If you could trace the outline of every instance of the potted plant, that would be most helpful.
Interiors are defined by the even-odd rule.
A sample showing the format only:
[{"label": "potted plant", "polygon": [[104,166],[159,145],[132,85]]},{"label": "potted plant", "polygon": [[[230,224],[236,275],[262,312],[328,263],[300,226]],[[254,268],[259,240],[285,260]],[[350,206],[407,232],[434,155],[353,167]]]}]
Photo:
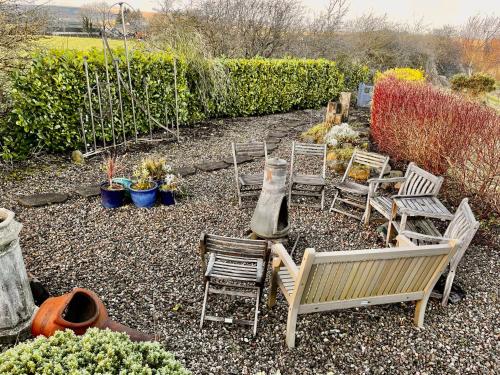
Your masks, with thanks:
[{"label": "potted plant", "polygon": [[172,172],[172,168],[167,163],[165,158],[159,157],[151,157],[143,159],[141,164],[143,168],[147,171],[149,177],[159,185],[160,187],[163,183],[164,178],[165,180],[166,175]]},{"label": "potted plant", "polygon": [[144,163],[140,163],[142,164],[134,171],[134,181],[129,188],[132,201],[138,207],[150,208],[155,204],[157,193],[158,188],[158,184],[154,181],[152,179],[148,171],[144,166]]},{"label": "potted plant", "polygon": [[164,179],[162,184],[159,189],[160,193],[160,200],[163,205],[171,205],[175,204],[175,193],[178,189],[180,181],[180,178],[176,175],[171,173],[166,175]]},{"label": "potted plant", "polygon": [[123,204],[125,193],[125,188],[120,184],[113,182],[113,178],[118,171],[119,167],[116,161],[116,157],[109,155],[104,160],[102,167],[107,177],[107,181],[102,183],[100,187],[102,205],[106,208],[116,208],[122,206]]}]

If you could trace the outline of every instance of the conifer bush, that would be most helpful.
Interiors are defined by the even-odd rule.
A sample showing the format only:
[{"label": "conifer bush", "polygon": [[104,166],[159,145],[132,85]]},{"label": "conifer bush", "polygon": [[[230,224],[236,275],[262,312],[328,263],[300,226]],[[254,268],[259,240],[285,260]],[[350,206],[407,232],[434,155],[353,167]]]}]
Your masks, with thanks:
[{"label": "conifer bush", "polygon": [[146,342],[136,343],[131,341],[126,334],[93,328],[88,330],[83,336],[77,336],[71,331],[58,331],[54,336],[47,338],[41,336],[35,339],[20,344],[0,354],[0,374],[21,375],[61,375],[126,374],[148,375],[157,374],[184,375],[190,374],[171,354],[167,352],[157,343]]}]

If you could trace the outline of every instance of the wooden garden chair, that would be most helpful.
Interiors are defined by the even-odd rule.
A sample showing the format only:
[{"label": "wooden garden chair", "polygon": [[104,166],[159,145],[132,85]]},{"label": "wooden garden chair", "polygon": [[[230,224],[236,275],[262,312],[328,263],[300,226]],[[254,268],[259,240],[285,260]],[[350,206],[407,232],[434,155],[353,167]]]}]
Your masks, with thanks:
[{"label": "wooden garden chair", "polygon": [[[362,184],[353,180],[349,176],[353,167],[360,165],[370,168],[370,174],[372,169],[379,171],[378,178],[382,177],[387,165],[389,161],[389,157],[375,153],[363,151],[355,149],[340,183],[333,184],[336,190],[333,201],[330,208],[330,212],[334,211],[362,221],[363,214],[358,215],[341,209],[339,205],[343,204],[360,209],[366,210],[366,202],[369,190],[368,184]],[[375,191],[378,185],[376,184]]]},{"label": "wooden garden chair", "polygon": [[301,264],[297,266],[281,243],[272,245],[273,263],[272,280],[268,303],[270,308],[275,304],[277,288],[281,290],[289,306],[288,311],[286,342],[289,347],[295,347],[295,333],[298,314],[303,314],[382,304],[416,301],[414,324],[422,328],[427,303],[435,284],[444,270],[455,250],[455,241],[436,245],[416,246],[406,237],[398,235],[398,248],[393,248],[324,252],[316,253],[314,249],[306,249]]},{"label": "wooden garden chair", "polygon": [[[372,208],[381,214],[386,220],[391,220],[392,201],[394,197],[429,196],[437,196],[443,183],[443,178],[434,175],[418,167],[415,163],[411,162],[408,166],[404,177],[384,178],[374,178],[369,180],[369,187],[364,218],[365,226],[370,222]],[[397,194],[390,197],[382,195],[377,189],[380,183],[402,183]]]},{"label": "wooden garden chair", "polygon": [[404,230],[400,233],[409,238],[416,244],[429,244],[444,243],[450,240],[460,240],[459,245],[456,252],[450,260],[449,265],[449,271],[447,277],[442,299],[442,305],[446,307],[456,272],[458,265],[479,227],[479,223],[475,218],[466,197],[460,204],[443,236],[435,227],[431,221],[425,218],[407,222],[412,226],[413,230]]},{"label": "wooden garden chair", "polygon": [[238,201],[239,207],[242,208],[242,197],[258,196],[262,188],[263,180],[263,173],[253,174],[244,174],[240,173],[238,166],[240,158],[260,156],[260,157],[264,156],[267,161],[267,147],[266,142],[232,143],[232,144],[232,150],[235,173],[235,177]]},{"label": "wooden garden chair", "polygon": [[[303,204],[307,206],[317,208],[323,211],[324,205],[326,178],[326,157],[327,149],[326,144],[314,144],[293,142],[292,146],[291,165],[289,187],[289,206],[298,206],[302,204],[292,203],[292,197],[316,197],[320,199],[320,205]],[[306,174],[296,173],[295,169],[296,165],[296,155],[305,155],[310,161],[313,158],[322,157],[322,168],[320,174]]]},{"label": "wooden garden chair", "polygon": [[[202,328],[205,320],[254,326],[252,334],[256,335],[259,307],[265,280],[270,250],[267,241],[234,238],[202,233],[199,246],[204,275],[205,291],[200,323],[200,328]],[[206,314],[208,294],[220,294],[256,298],[254,320],[246,320],[229,317],[212,316]]]}]

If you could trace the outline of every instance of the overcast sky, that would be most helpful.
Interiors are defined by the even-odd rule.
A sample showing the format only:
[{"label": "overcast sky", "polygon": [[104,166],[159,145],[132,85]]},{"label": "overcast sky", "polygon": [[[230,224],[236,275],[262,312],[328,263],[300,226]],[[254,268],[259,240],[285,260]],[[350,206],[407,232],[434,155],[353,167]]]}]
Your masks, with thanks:
[{"label": "overcast sky", "polygon": [[[350,0],[350,9],[349,16],[354,17],[372,11],[376,14],[382,14],[387,13],[391,20],[399,22],[413,22],[423,18],[425,24],[432,26],[441,26],[445,24],[457,25],[464,23],[469,16],[479,13],[486,15],[500,15],[500,0]],[[127,0],[132,6],[144,10],[153,10],[158,2],[157,0]],[[305,6],[313,11],[318,11],[325,7],[329,0],[301,0]],[[51,0],[50,4],[60,5],[79,6],[86,3],[92,2],[94,0]]]}]

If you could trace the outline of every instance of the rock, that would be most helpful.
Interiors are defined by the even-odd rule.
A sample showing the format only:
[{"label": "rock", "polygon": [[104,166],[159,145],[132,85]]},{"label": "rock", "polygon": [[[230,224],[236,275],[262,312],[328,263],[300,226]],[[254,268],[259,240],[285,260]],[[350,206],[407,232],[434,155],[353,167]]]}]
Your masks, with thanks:
[{"label": "rock", "polygon": [[64,193],[43,193],[39,194],[35,194],[26,196],[19,196],[15,199],[18,203],[26,207],[38,207],[51,204],[58,203],[63,203],[68,199],[68,195]]},{"label": "rock", "polygon": [[198,169],[207,172],[209,172],[226,168],[231,164],[229,164],[223,161],[206,161],[208,162],[203,162],[194,166]]},{"label": "rock", "polygon": [[287,134],[286,132],[278,131],[271,131],[268,133],[268,137],[278,138],[282,138],[287,136]]},{"label": "rock", "polygon": [[353,178],[354,180],[361,181],[367,181],[370,176],[370,170],[369,168],[353,166],[350,170],[349,173],[349,177]]},{"label": "rock", "polygon": [[83,164],[85,161],[84,157],[81,151],[77,150],[74,150],[71,155],[71,157],[72,161],[76,164]]},{"label": "rock", "polygon": [[81,196],[88,198],[91,197],[100,195],[100,185],[98,184],[92,184],[90,185],[84,185],[79,187],[75,189],[75,192]]},{"label": "rock", "polygon": [[183,177],[194,175],[196,172],[196,168],[192,166],[184,166],[176,169],[176,172]]},{"label": "rock", "polygon": [[272,137],[271,138],[270,136],[266,138],[266,143],[278,143],[282,140],[280,138]]},{"label": "rock", "polygon": [[[255,160],[253,157],[245,155],[237,155],[236,158],[236,163],[239,164],[240,164],[253,161]],[[234,160],[232,156],[224,159],[223,161],[228,164],[234,164]]]},{"label": "rock", "polygon": [[383,173],[384,176],[388,175],[391,171],[392,169],[390,165],[388,164],[387,164],[385,169]]},{"label": "rock", "polygon": [[[403,177],[403,172],[398,170],[390,170],[388,174],[389,175],[385,175],[384,178],[390,178],[399,177]],[[401,184],[399,182],[395,184],[393,183],[383,183],[379,186],[383,189],[389,189],[392,187],[393,187],[398,190],[400,188]]]}]

